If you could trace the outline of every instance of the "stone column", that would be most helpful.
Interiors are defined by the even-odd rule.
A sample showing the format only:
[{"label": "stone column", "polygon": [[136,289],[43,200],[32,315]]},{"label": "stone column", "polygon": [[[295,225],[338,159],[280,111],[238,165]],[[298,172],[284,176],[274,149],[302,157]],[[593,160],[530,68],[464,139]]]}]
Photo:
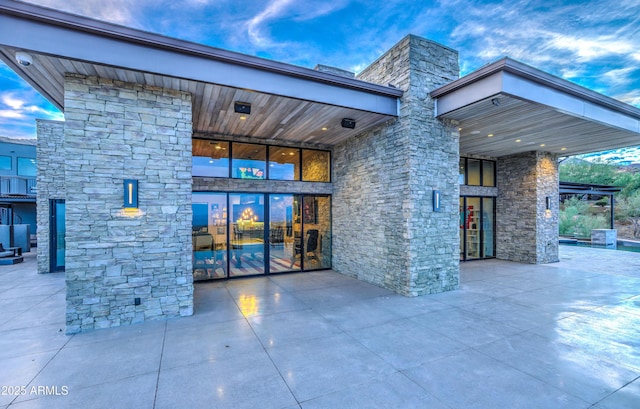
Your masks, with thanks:
[{"label": "stone column", "polygon": [[63,149],[64,133],[64,122],[45,120],[36,120],[37,128],[37,145],[36,149],[37,161],[37,176],[36,183],[37,189],[36,202],[37,224],[37,273],[50,273],[50,239],[51,235],[49,222],[50,200],[55,199],[65,199],[65,188],[64,166],[65,158]]},{"label": "stone column", "polygon": [[[434,89],[458,78],[457,52],[431,41],[414,36],[407,36],[359,75],[358,79],[400,88],[405,92],[401,100],[399,118],[373,130],[359,135],[335,147],[333,161],[333,266],[335,270],[410,296],[441,292],[456,289],[459,281],[459,218],[458,207],[459,191],[458,180],[459,136],[456,126],[437,120],[434,115],[434,103],[429,94]],[[433,212],[432,196],[434,189],[441,193],[441,212]]]},{"label": "stone column", "polygon": [[[546,152],[528,152],[499,158],[497,164],[497,176],[498,196],[496,206],[496,255],[498,259],[538,264],[558,261],[559,219],[559,183],[557,155]],[[550,207],[547,211],[547,196],[550,200]]]},{"label": "stone column", "polygon": [[[192,183],[191,168],[192,102],[190,94],[163,88],[71,74],[67,74],[65,81],[65,134],[66,230],[67,333],[124,325],[153,319],[190,315],[193,311],[193,289],[191,265],[191,201]],[[139,209],[123,210],[123,179],[138,179]]]}]

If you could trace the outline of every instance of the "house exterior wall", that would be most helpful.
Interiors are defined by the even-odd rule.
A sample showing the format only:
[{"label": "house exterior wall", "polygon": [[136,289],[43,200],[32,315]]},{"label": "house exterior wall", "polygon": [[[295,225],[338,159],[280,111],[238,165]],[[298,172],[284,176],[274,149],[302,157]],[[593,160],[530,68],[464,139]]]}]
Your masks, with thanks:
[{"label": "house exterior wall", "polygon": [[[559,179],[557,155],[546,152],[527,152],[498,158],[497,167],[497,176],[498,194],[496,206],[496,258],[512,261],[540,264],[559,261],[558,251],[559,237]],[[550,210],[546,209],[546,197],[550,197],[551,203]]]},{"label": "house exterior wall", "polygon": [[[67,334],[169,317],[191,315],[193,311],[193,283],[191,261],[191,232],[192,216],[191,203],[192,181],[191,168],[192,102],[190,94],[168,89],[71,74],[67,74],[65,81],[65,116],[63,154],[65,159],[67,324]],[[123,209],[123,179],[138,179],[139,210]],[[140,298],[140,305],[134,305],[135,298]]]},{"label": "house exterior wall", "polygon": [[37,190],[36,204],[37,220],[37,269],[38,273],[50,273],[50,221],[49,216],[51,199],[62,199],[66,198],[65,175],[64,130],[64,122],[45,120],[37,120],[37,176],[36,180]]},{"label": "house exterior wall", "polygon": [[[434,104],[428,93],[435,88],[458,78],[459,69],[456,52],[438,44],[415,36],[408,36],[361,73],[359,79],[381,84],[391,84],[405,91],[400,103],[399,118],[338,145],[334,148],[333,171],[333,269],[406,295],[413,296],[457,289],[459,281],[459,189],[458,180],[459,134],[455,126],[438,120],[434,117]],[[440,190],[442,212],[432,212],[432,190]]]}]

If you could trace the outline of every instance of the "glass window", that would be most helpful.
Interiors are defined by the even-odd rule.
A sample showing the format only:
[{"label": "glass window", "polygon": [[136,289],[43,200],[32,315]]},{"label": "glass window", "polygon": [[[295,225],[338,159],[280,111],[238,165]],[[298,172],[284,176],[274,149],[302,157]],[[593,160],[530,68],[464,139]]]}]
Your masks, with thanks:
[{"label": "glass window", "polygon": [[331,268],[331,259],[332,255],[331,250],[331,198],[328,196],[314,196],[306,195],[303,198],[302,213],[302,220],[304,228],[301,247],[304,270],[310,270],[326,268]]},{"label": "glass window", "polygon": [[300,180],[300,149],[295,148],[277,147],[273,146],[269,148],[269,179],[282,180]]},{"label": "glass window", "polygon": [[486,161],[486,160],[482,162],[483,179],[482,186],[495,186],[495,162],[491,161]]},{"label": "glass window", "polygon": [[269,230],[270,262],[269,269],[270,273],[276,273],[301,270],[301,225],[300,221],[295,219],[299,218],[302,196],[289,194],[270,194],[269,219]]},{"label": "glass window", "polygon": [[36,163],[36,159],[32,158],[25,158],[17,157],[17,174],[20,176],[31,176],[35,177],[37,173]]},{"label": "glass window", "polygon": [[232,147],[233,148],[232,159],[232,177],[242,179],[266,179],[266,146],[254,144],[238,143],[234,143]]},{"label": "glass window", "polygon": [[264,194],[229,194],[230,210],[229,214],[230,232],[230,276],[239,276],[265,274],[265,253]]},{"label": "glass window", "polygon": [[481,161],[479,159],[475,159],[467,158],[467,185],[480,186],[480,165]]},{"label": "glass window", "polygon": [[12,168],[12,157],[8,156],[0,156],[0,170],[11,170]]},{"label": "glass window", "polygon": [[319,182],[330,182],[330,152],[326,151],[312,150],[306,150],[302,150],[302,181]]},{"label": "glass window", "polygon": [[495,215],[494,206],[494,198],[483,198],[482,215],[482,224],[483,246],[483,257],[487,258],[495,256],[494,251],[495,248],[494,243],[494,213]]},{"label": "glass window", "polygon": [[460,186],[465,184],[466,164],[466,158],[460,158],[459,163],[459,182]]},{"label": "glass window", "polygon": [[194,139],[192,148],[193,158],[193,168],[192,172],[193,176],[216,177],[229,177],[229,142],[214,141]]},{"label": "glass window", "polygon": [[192,198],[193,219],[192,226],[193,264],[193,273],[194,281],[228,277],[227,276],[227,195],[223,193],[208,193],[194,192]]}]

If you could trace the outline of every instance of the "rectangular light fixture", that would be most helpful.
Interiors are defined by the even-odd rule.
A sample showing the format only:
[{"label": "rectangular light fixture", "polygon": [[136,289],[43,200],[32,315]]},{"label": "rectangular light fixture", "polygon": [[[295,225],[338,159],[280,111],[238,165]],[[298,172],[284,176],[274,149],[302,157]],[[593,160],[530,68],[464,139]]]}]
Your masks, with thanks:
[{"label": "rectangular light fixture", "polygon": [[138,181],[131,179],[125,179],[124,182],[124,203],[123,208],[138,208]]},{"label": "rectangular light fixture", "polygon": [[433,211],[436,212],[441,212],[441,196],[439,190],[433,190]]},{"label": "rectangular light fixture", "polygon": [[236,113],[247,114],[251,114],[251,104],[247,102],[242,102],[236,101],[234,104],[234,110]]}]

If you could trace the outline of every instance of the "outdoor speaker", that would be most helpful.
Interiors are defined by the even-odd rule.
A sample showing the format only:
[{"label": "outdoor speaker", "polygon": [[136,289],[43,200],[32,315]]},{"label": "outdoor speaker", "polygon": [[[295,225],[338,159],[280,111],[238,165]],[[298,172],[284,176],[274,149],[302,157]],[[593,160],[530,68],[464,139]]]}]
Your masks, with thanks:
[{"label": "outdoor speaker", "polygon": [[344,118],[343,117],[341,124],[343,128],[345,128],[354,129],[356,125],[356,121],[354,119]]},{"label": "outdoor speaker", "polygon": [[251,104],[246,102],[240,102],[236,101],[234,105],[234,109],[236,113],[246,114],[250,114],[251,112]]}]

